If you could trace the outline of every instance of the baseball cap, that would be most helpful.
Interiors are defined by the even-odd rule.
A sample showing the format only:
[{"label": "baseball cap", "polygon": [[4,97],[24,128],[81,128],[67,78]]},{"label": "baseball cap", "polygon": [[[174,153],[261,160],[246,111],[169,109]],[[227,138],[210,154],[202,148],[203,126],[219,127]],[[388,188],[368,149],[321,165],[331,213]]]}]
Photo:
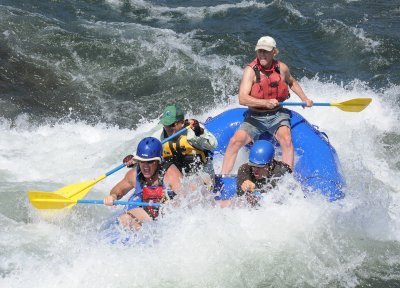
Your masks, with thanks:
[{"label": "baseball cap", "polygon": [[162,115],[160,119],[160,123],[167,126],[172,124],[179,120],[183,120],[184,118],[184,113],[180,106],[173,104],[174,105],[170,105],[165,108]]},{"label": "baseball cap", "polygon": [[276,42],[272,37],[268,36],[264,36],[259,39],[255,48],[255,52],[256,51],[260,49],[266,50],[268,51],[272,51],[275,47],[276,49]]}]

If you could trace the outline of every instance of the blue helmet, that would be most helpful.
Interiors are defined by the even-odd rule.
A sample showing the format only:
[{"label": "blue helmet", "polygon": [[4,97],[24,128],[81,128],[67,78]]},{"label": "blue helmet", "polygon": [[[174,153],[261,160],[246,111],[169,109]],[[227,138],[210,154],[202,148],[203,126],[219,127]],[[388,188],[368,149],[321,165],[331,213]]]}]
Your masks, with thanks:
[{"label": "blue helmet", "polygon": [[266,165],[272,161],[274,157],[275,151],[274,147],[269,141],[263,140],[257,140],[253,145],[250,151],[249,158],[249,165],[258,167],[262,167]]},{"label": "blue helmet", "polygon": [[134,157],[136,160],[143,161],[149,161],[156,160],[161,161],[162,153],[162,146],[161,142],[157,139],[153,137],[147,137],[143,139],[138,143],[138,144],[136,153]]}]

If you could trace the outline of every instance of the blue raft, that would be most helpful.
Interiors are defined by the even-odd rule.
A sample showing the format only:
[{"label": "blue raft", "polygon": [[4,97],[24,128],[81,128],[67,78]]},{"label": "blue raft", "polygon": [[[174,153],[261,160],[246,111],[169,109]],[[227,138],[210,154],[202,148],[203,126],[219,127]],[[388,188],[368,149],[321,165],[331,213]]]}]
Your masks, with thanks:
[{"label": "blue raft", "polygon": [[[342,198],[346,195],[341,191],[345,184],[344,179],[340,171],[340,164],[335,150],[330,144],[327,135],[319,130],[308,122],[299,114],[291,110],[291,125],[293,142],[297,159],[294,169],[294,175],[302,186],[305,193],[312,192],[318,192],[327,197],[331,202]],[[212,118],[207,119],[205,126],[214,134],[218,141],[218,147],[212,152],[223,155],[231,138],[244,119],[245,108],[236,108],[224,112]],[[104,240],[111,243],[121,243],[125,245],[148,244],[150,240],[138,233],[123,231],[122,232],[114,217],[101,228],[103,234]],[[222,194],[215,199],[228,199],[234,197],[236,192],[236,177],[222,178],[216,176],[216,191]],[[264,134],[259,138],[268,140],[278,145],[269,134]]]},{"label": "blue raft", "polygon": [[[294,171],[295,177],[301,184],[305,192],[317,191],[328,198],[330,202],[343,198],[345,195],[342,190],[345,185],[345,181],[342,175],[336,151],[331,145],[327,136],[324,132],[320,132],[316,127],[312,125],[299,114],[289,110],[291,115],[291,123],[292,139],[296,155],[298,159],[295,164]],[[212,118],[207,119],[205,125],[209,131],[213,133],[218,141],[218,146],[214,151],[214,153],[224,154],[230,139],[241,124],[244,119],[245,108],[235,108],[224,112]],[[230,189],[225,189],[223,199],[233,197],[232,193],[235,193],[235,180],[230,182]],[[268,140],[278,145],[269,133],[265,133],[259,138]],[[217,185],[221,183],[221,179],[217,179]]]}]

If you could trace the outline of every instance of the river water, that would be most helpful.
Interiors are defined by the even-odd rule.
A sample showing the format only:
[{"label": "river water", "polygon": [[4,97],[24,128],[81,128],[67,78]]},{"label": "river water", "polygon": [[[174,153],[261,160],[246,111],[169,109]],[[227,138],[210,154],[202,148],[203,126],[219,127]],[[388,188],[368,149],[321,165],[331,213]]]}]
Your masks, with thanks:
[{"label": "river water", "polygon": [[[400,71],[400,4],[396,1],[339,0],[303,1],[149,1],[145,0],[69,1],[0,0],[0,287],[383,287],[400,287]],[[333,107],[296,108],[305,118],[327,134],[338,155],[347,184],[343,200],[330,203],[318,196],[305,198],[294,178],[286,177],[258,210],[244,208],[218,209],[207,203],[172,210],[156,223],[146,226],[132,245],[112,244],[101,238],[102,226],[117,210],[100,205],[78,205],[71,209],[48,213],[31,208],[26,191],[54,191],[66,185],[95,178],[119,165],[122,158],[132,152],[140,139],[156,131],[160,114],[167,103],[180,102],[189,116],[203,121],[230,108],[239,107],[237,95],[243,68],[253,59],[255,42],[263,35],[272,35],[276,40],[280,53],[277,58],[287,64],[307,95],[316,102],[339,102],[354,98],[369,97],[374,100],[363,112],[347,113]],[[87,195],[87,199],[102,199],[124,174],[123,169],[100,182]],[[218,172],[221,164],[218,158],[215,164]],[[290,101],[299,101],[294,94]]]}]

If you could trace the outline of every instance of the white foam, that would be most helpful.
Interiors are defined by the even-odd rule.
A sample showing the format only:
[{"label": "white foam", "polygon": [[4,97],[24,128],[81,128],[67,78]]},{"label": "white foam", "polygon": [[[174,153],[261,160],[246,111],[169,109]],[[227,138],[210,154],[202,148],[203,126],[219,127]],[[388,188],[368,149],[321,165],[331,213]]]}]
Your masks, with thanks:
[{"label": "white foam", "polygon": [[[171,7],[155,5],[149,2],[141,0],[130,0],[131,4],[143,9],[147,9],[151,16],[147,17],[147,20],[171,21],[173,17],[168,14],[175,13],[179,13],[181,17],[183,17],[191,21],[197,21],[202,19],[208,17],[212,16],[216,14],[224,13],[231,9],[256,8],[264,8],[270,5],[253,0],[251,1],[244,1],[234,4],[223,4],[212,6],[195,6],[177,7],[171,8]],[[122,1],[110,0],[107,1],[111,7],[115,7],[116,9],[120,9],[122,5]]]},{"label": "white foam", "polygon": [[[268,278],[278,286],[281,280],[295,287],[298,278],[306,275],[311,287],[337,280],[345,286],[357,282],[354,271],[376,256],[373,249],[363,249],[361,253],[352,247],[360,247],[359,239],[370,241],[400,241],[400,213],[397,208],[400,203],[400,174],[391,161],[399,155],[388,156],[381,142],[384,135],[388,133],[399,135],[399,113],[393,104],[393,95],[398,95],[399,87],[393,86],[379,94],[357,80],[345,86],[316,79],[300,78],[300,83],[307,95],[316,102],[339,102],[354,98],[370,97],[374,100],[364,111],[357,113],[344,112],[335,107],[294,108],[308,120],[327,133],[339,156],[347,183],[345,200],[337,203],[329,203],[319,196],[304,198],[302,190],[291,176],[284,179],[278,189],[264,199],[262,207],[255,211],[247,208],[219,209],[208,204],[173,210],[156,224],[157,234],[151,225],[144,227],[142,233],[150,238],[149,242],[128,247],[97,242],[98,233],[97,228],[113,210],[99,205],[75,206],[66,217],[45,218],[36,216],[36,212],[27,204],[29,224],[3,222],[9,231],[0,240],[7,242],[14,238],[15,249],[10,247],[7,251],[7,260],[1,263],[0,270],[10,272],[0,279],[0,287],[74,287],[157,286],[169,283],[174,286],[229,286],[245,281],[246,285],[254,286]],[[94,178],[117,166],[125,155],[131,153],[139,139],[153,133],[157,125],[155,119],[145,119],[134,131],[104,124],[90,125],[80,122],[33,127],[25,116],[21,116],[14,124],[4,119],[0,119],[0,166],[7,172],[6,182],[13,182],[18,195],[26,193],[17,189],[27,182],[40,184],[42,189],[52,191],[64,185]],[[101,198],[125,173],[119,172],[100,183],[88,194],[88,198]],[[238,107],[237,98],[228,105],[218,105],[202,115],[188,114],[202,121],[229,108]],[[297,101],[295,95],[289,101]]]}]

